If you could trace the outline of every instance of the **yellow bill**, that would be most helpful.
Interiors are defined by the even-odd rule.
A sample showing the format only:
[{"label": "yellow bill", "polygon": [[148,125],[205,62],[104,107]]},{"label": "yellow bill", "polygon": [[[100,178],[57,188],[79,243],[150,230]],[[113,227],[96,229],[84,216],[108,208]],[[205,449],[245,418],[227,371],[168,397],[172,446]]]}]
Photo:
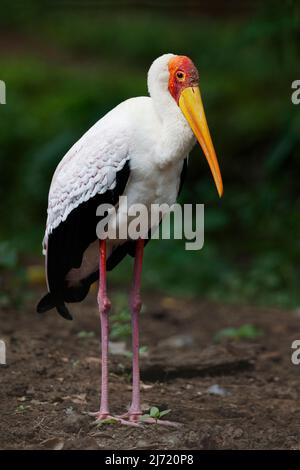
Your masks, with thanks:
[{"label": "yellow bill", "polygon": [[179,101],[179,106],[181,110],[188,122],[199,143],[201,146],[209,165],[216,185],[219,196],[222,197],[223,193],[223,184],[220,170],[218,162],[212,141],[207,123],[203,105],[199,88],[197,87],[187,87],[181,93]]}]

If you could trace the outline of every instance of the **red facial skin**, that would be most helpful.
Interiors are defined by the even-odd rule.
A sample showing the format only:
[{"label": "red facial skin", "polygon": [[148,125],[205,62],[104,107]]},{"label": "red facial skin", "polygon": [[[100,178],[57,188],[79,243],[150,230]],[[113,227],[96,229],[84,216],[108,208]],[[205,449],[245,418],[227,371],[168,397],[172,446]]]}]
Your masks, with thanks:
[{"label": "red facial skin", "polygon": [[185,88],[194,86],[198,86],[199,81],[199,77],[198,72],[195,66],[191,60],[186,56],[177,56],[170,60],[168,65],[169,71],[169,79],[168,88],[170,93],[177,103],[179,105],[179,100],[181,93]]}]

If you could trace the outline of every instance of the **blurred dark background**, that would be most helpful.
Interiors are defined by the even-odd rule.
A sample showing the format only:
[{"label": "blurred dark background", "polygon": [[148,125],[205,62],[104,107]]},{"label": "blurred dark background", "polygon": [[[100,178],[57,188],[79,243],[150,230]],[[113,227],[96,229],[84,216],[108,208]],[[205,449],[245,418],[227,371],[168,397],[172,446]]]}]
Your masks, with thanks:
[{"label": "blurred dark background", "polygon": [[[7,83],[7,105],[0,105],[0,302],[2,306],[19,303],[24,284],[43,282],[41,244],[46,216],[47,194],[54,169],[69,147],[97,120],[122,100],[147,93],[146,75],[151,62],[159,55],[168,52],[190,56],[199,68],[201,88],[208,120],[222,170],[225,189],[223,200],[219,200],[207,165],[198,147],[192,152],[187,180],[180,202],[205,202],[205,246],[200,252],[185,251],[183,241],[152,241],[145,252],[144,287],[180,295],[201,296],[220,301],[294,307],[300,305],[300,198],[299,183],[300,161],[300,105],[296,106],[291,103],[291,83],[300,77],[300,3],[295,1],[188,1],[182,2],[78,1],[26,2],[2,0],[0,19],[0,79]],[[130,259],[111,274],[115,285],[129,282]]]}]

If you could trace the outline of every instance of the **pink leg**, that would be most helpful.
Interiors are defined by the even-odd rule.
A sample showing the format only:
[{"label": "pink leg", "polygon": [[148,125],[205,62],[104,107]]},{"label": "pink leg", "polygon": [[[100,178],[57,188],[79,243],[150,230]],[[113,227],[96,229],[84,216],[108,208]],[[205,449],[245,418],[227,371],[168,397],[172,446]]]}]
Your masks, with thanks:
[{"label": "pink leg", "polygon": [[[140,295],[142,267],[144,247],[144,239],[139,239],[136,244],[135,262],[134,269],[134,277],[133,284],[130,296],[130,306],[132,317],[132,347],[133,351],[132,368],[132,402],[129,410],[126,415],[131,423],[138,424],[141,420],[142,410],[141,412],[140,395],[140,379],[139,356],[139,316],[142,304]],[[142,419],[142,423],[149,424],[161,424],[167,426],[178,427],[178,424],[173,422],[155,419],[152,418]]]},{"label": "pink leg", "polygon": [[100,419],[105,419],[109,416],[108,393],[108,358],[109,336],[109,322],[108,317],[111,306],[110,301],[107,296],[106,277],[106,240],[100,240],[100,251],[99,274],[99,280],[98,301],[101,325],[101,345],[102,351],[101,358],[102,364],[101,387],[101,400],[100,409],[98,417]]},{"label": "pink leg", "polygon": [[[133,285],[130,296],[130,305],[132,317],[132,346],[133,350],[132,373],[133,378],[132,387],[132,402],[128,413],[123,416],[113,416],[109,413],[108,396],[108,359],[109,337],[109,324],[108,317],[111,306],[111,304],[107,296],[106,279],[106,240],[100,240],[99,286],[98,297],[98,301],[101,324],[102,369],[101,382],[101,400],[99,412],[89,414],[96,416],[97,422],[103,422],[111,420],[119,423],[138,427],[141,426],[140,419],[142,414],[140,403],[140,380],[139,357],[139,315],[141,308],[141,301],[140,294],[142,266],[144,246],[144,239],[139,239],[136,245],[136,249]],[[178,425],[175,423],[150,418],[142,422],[153,424],[160,424],[174,426]]]},{"label": "pink leg", "polygon": [[106,282],[106,240],[99,240],[100,248],[99,279],[98,301],[101,325],[101,347],[102,351],[101,358],[102,365],[101,384],[101,396],[100,409],[98,412],[89,414],[96,417],[96,423],[99,423],[107,421],[116,422],[127,425],[135,426],[139,426],[139,424],[125,420],[121,417],[112,416],[109,411],[108,398],[108,363],[109,341],[109,322],[108,318],[111,306],[109,298],[108,300]]},{"label": "pink leg", "polygon": [[142,266],[144,247],[144,239],[137,239],[136,248],[134,270],[134,277],[133,284],[130,296],[130,306],[132,318],[132,348],[133,352],[132,369],[132,385],[133,389],[132,394],[132,403],[129,412],[129,419],[134,422],[139,421],[140,416],[142,413],[140,403],[140,379],[139,356],[139,316],[141,308],[141,299],[140,294],[141,282]]}]

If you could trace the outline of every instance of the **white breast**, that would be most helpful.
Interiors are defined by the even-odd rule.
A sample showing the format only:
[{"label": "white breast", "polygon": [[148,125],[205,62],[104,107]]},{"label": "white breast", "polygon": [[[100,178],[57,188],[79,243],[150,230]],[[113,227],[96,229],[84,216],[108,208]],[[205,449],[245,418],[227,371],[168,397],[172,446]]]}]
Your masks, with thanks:
[{"label": "white breast", "polygon": [[[178,193],[183,162],[194,143],[194,137],[189,127],[185,125],[185,120],[178,120],[174,115],[165,123],[160,119],[154,106],[151,98],[141,98],[134,101],[134,112],[132,116],[132,130],[129,150],[130,160],[130,177],[124,193],[127,198],[126,203],[127,208],[137,204],[142,204],[147,207],[149,213],[153,205],[167,204],[170,206],[175,203]],[[131,221],[121,204],[116,217],[111,220],[112,233],[119,227],[127,225]],[[113,242],[113,245],[119,244]]]},{"label": "white breast", "polygon": [[[130,164],[130,176],[124,193],[127,197],[128,206],[141,203],[150,208],[152,204],[165,204],[172,205],[176,200],[178,192],[183,162],[195,143],[195,139],[191,130],[177,105],[166,89],[160,90],[160,95],[155,97],[140,97],[127,100],[111,111],[83,136],[61,162],[54,176],[49,195],[48,220],[45,241],[47,245],[47,237],[51,230],[67,217],[71,210],[97,193],[102,193],[114,187],[116,171],[128,160]],[[85,251],[81,267],[70,271],[67,278],[71,283],[78,281],[96,270],[98,265],[98,242],[95,242]],[[108,256],[116,245],[125,241],[113,240],[108,246]]]}]

